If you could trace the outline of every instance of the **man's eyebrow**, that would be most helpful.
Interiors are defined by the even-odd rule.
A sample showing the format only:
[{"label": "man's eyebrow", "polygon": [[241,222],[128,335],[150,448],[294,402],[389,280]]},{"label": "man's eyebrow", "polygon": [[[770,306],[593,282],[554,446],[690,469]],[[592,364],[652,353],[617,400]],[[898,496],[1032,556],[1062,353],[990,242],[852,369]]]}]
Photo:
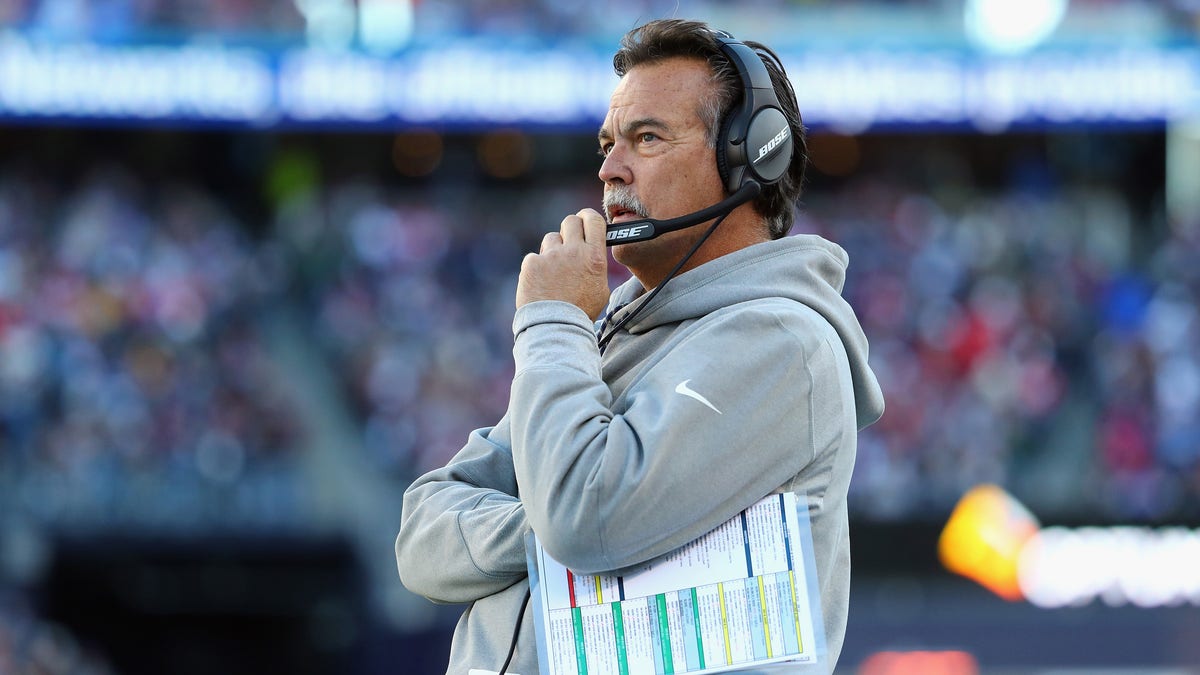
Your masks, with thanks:
[{"label": "man's eyebrow", "polygon": [[[659,118],[647,117],[631,120],[625,123],[620,131],[621,135],[626,136],[633,134],[637,129],[651,128],[663,131],[671,131],[670,125]],[[598,141],[602,143],[613,139],[612,133],[606,125],[598,130]]]}]

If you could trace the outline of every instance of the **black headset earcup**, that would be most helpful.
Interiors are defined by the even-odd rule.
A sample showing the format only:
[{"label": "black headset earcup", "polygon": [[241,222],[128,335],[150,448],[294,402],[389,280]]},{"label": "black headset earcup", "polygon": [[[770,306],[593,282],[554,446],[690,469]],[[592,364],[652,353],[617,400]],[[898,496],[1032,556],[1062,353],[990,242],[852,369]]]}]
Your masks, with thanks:
[{"label": "black headset earcup", "polygon": [[794,141],[788,119],[780,109],[772,107],[765,107],[755,111],[746,134],[743,155],[750,176],[764,185],[772,184],[782,179],[790,167],[792,160]]}]

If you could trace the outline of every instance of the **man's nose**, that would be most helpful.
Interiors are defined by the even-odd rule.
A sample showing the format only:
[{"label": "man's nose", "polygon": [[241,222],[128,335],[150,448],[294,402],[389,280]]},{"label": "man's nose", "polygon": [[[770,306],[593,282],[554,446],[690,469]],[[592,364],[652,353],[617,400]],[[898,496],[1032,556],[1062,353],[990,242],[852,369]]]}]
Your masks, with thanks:
[{"label": "man's nose", "polygon": [[633,178],[625,153],[620,144],[616,144],[609,151],[603,161],[598,173],[600,180],[606,184],[612,184],[616,183],[627,184],[631,183]]}]

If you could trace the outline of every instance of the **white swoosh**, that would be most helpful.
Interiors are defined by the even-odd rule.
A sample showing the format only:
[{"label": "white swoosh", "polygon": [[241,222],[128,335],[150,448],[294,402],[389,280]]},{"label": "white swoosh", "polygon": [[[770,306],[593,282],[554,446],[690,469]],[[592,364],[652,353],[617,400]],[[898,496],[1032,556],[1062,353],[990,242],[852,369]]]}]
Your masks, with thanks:
[{"label": "white swoosh", "polygon": [[678,384],[675,388],[675,392],[692,398],[700,402],[719,414],[723,414],[717,408],[702,395],[688,387],[689,379]]}]

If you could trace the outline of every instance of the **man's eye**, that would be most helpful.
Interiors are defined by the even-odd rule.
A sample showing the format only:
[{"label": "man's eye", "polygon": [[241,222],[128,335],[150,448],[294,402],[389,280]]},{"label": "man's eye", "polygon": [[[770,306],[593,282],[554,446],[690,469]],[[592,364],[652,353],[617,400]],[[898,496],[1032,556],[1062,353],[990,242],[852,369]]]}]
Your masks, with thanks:
[{"label": "man's eye", "polygon": [[639,135],[639,140],[644,143],[653,141],[658,139],[657,135],[651,132],[645,132]]},{"label": "man's eye", "polygon": [[607,157],[613,147],[612,144],[604,144],[599,147],[598,154],[602,157]]}]

